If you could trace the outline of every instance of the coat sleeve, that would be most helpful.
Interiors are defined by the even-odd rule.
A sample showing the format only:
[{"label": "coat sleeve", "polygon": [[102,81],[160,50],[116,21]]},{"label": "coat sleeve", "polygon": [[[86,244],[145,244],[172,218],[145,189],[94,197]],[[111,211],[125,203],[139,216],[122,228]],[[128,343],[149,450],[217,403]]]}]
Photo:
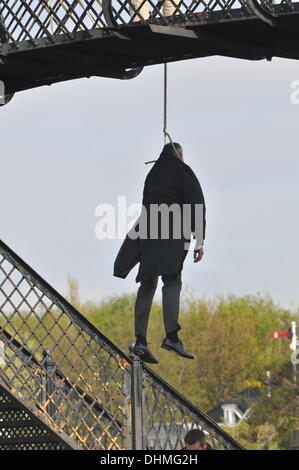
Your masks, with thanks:
[{"label": "coat sleeve", "polygon": [[202,189],[200,184],[196,176],[190,167],[186,166],[183,181],[183,204],[190,204],[190,208],[191,222],[190,220],[191,231],[194,235],[192,236],[201,244],[203,244],[203,240],[205,240],[206,224],[206,208],[205,201]]}]

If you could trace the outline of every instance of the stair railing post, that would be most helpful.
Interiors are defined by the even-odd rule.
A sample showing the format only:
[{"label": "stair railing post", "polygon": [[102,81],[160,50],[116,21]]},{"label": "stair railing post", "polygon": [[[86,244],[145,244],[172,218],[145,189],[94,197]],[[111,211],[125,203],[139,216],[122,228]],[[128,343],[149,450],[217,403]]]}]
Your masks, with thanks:
[{"label": "stair railing post", "polygon": [[144,450],[144,441],[143,437],[144,433],[144,422],[143,389],[143,367],[142,362],[140,358],[132,354],[133,363],[132,370],[132,436],[132,446],[133,450]]},{"label": "stair railing post", "polygon": [[131,371],[124,370],[122,376],[122,404],[124,411],[124,417],[123,436],[124,448],[127,450],[133,450],[132,443],[132,400],[131,396],[132,392],[132,382]]},{"label": "stair railing post", "polygon": [[46,410],[49,416],[53,418],[56,412],[56,365],[51,356],[49,350],[45,349],[43,350],[45,373],[45,395],[48,402]]}]

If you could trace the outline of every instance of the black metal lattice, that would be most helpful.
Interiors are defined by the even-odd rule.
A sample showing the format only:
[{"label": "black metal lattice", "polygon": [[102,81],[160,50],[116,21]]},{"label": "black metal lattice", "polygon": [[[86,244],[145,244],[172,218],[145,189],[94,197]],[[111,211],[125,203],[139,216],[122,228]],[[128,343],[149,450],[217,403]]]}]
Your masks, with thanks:
[{"label": "black metal lattice", "polygon": [[253,60],[270,59],[274,56],[299,59],[299,46],[297,36],[299,13],[299,1],[283,0],[2,0],[0,4],[0,106],[8,103],[16,92],[64,81],[86,77],[107,77],[125,80],[137,77],[145,66],[214,55],[233,57]]},{"label": "black metal lattice", "polygon": [[16,388],[23,398],[39,405],[52,421],[71,437],[76,439],[84,448],[120,449],[124,447],[122,428],[125,417],[123,405],[122,381],[125,371],[126,361],[124,356],[90,325],[86,322],[66,303],[47,288],[34,280],[24,266],[16,266],[13,260],[2,258],[0,262],[1,279],[0,286],[0,339],[2,343],[2,368],[1,373],[6,382],[12,387]]},{"label": "black metal lattice", "polygon": [[44,416],[51,428],[68,436],[84,449],[96,450],[138,449],[178,449],[182,447],[184,435],[188,429],[196,427],[206,431],[214,448],[237,449],[242,447],[206,415],[195,407],[134,356],[129,358],[104,336],[6,245],[0,241],[0,378],[10,390]]}]

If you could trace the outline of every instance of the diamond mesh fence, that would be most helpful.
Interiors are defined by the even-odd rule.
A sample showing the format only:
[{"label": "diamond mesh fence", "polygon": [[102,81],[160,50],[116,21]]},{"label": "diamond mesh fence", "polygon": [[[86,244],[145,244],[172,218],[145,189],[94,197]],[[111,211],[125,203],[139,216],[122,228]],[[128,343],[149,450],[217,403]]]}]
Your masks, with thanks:
[{"label": "diamond mesh fence", "polygon": [[[47,38],[50,44],[54,42],[57,35],[65,35],[67,40],[73,40],[76,32],[88,32],[92,30],[106,28],[112,24],[119,26],[137,22],[142,24],[147,23],[170,24],[176,23],[189,24],[216,23],[222,21],[247,17],[252,17],[256,15],[249,6],[247,0],[102,0],[52,0],[2,0],[0,4],[0,42],[7,42],[16,44],[21,41],[31,41],[33,45],[39,38]],[[299,2],[288,0],[263,0],[258,2],[260,6],[269,12],[283,13],[292,12]]]},{"label": "diamond mesh fence", "polygon": [[214,450],[225,450],[242,448],[238,443],[220,429],[205,413],[201,412],[175,390],[165,383],[161,378],[156,376],[152,373],[148,374],[145,369],[143,378],[144,402],[144,426],[145,432],[144,439],[146,444],[146,448],[151,449],[168,450],[181,449],[185,446],[184,438],[187,432],[191,429],[195,428],[203,430],[206,434],[208,442]]},{"label": "diamond mesh fence", "polygon": [[238,449],[242,447],[204,413],[195,407],[136,357],[128,357],[76,310],[6,245],[0,241],[0,382],[36,411],[37,416],[43,416],[53,431],[63,432],[84,449],[94,450],[149,449],[181,449],[186,431],[194,427],[205,430],[213,448]]},{"label": "diamond mesh fence", "polygon": [[7,0],[0,3],[0,12],[2,23],[6,33],[8,41],[18,42],[25,40],[31,40],[46,37],[51,41],[53,36],[60,34],[65,34],[71,38],[71,34],[80,31],[85,31],[106,26],[103,15],[101,0],[23,0]]},{"label": "diamond mesh fence", "polygon": [[0,450],[69,450],[74,448],[49,428],[39,419],[29,411],[14,397],[10,393],[4,386],[0,384]]},{"label": "diamond mesh fence", "polygon": [[10,388],[16,390],[23,399],[39,407],[59,429],[78,441],[85,449],[124,449],[123,427],[125,420],[125,413],[123,403],[123,374],[130,374],[129,365],[124,356],[87,323],[83,326],[79,314],[53,291],[48,291],[47,287],[31,277],[24,266],[16,266],[14,260],[5,258],[2,251],[0,262],[0,363],[1,377]]},{"label": "diamond mesh fence", "polygon": [[116,24],[121,25],[134,22],[147,23],[157,23],[166,25],[176,23],[182,24],[203,23],[223,20],[231,18],[236,12],[240,17],[253,15],[247,4],[246,0],[166,0],[162,1],[148,0],[134,0],[127,2],[120,0],[111,0],[111,8]]}]

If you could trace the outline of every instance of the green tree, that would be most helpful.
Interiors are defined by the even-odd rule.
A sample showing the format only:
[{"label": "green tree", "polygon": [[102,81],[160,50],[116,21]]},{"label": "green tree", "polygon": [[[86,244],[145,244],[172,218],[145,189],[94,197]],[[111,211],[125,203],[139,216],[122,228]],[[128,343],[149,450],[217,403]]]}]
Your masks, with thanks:
[{"label": "green tree", "polygon": [[78,310],[80,310],[81,305],[80,301],[79,292],[79,285],[78,281],[69,274],[68,277],[68,285],[67,289],[66,298],[71,304],[72,306]]}]

